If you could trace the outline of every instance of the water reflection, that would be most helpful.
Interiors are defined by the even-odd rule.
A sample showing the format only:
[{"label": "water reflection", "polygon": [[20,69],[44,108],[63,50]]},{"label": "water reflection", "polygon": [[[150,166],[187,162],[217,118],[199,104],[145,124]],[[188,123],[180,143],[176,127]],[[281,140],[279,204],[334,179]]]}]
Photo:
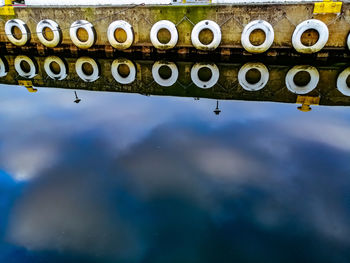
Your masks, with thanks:
[{"label": "water reflection", "polygon": [[[217,64],[220,71],[219,85],[209,89],[200,89],[192,84],[190,74],[193,63],[174,63],[178,66],[180,86],[162,88],[152,80],[152,61],[134,62],[138,74],[132,85],[117,86],[110,70],[112,60],[99,60],[101,77],[87,84],[74,74],[75,59],[66,59],[71,70],[64,81],[42,78],[46,74],[42,70],[32,81],[38,87],[61,87],[65,89],[42,89],[34,96],[29,96],[23,87],[1,85],[0,123],[0,262],[92,262],[318,262],[346,262],[350,260],[349,155],[350,114],[347,107],[321,107],[307,114],[302,114],[292,105],[277,103],[260,103],[245,101],[226,101],[219,98],[285,101],[309,105],[318,104],[314,96],[298,96],[286,89],[280,73],[286,74],[290,67],[266,66],[270,71],[270,78],[266,87],[258,91],[246,91],[235,83],[241,65]],[[348,98],[339,93],[334,86],[322,84],[319,100],[327,105],[346,104]],[[320,82],[331,83],[342,69],[320,68]],[[85,101],[78,107],[72,104],[73,92],[76,88]],[[17,83],[15,70],[10,68],[8,76],[0,81]],[[155,95],[171,95],[179,97],[137,96],[125,92],[140,92]],[[201,99],[194,102],[193,98],[215,98],[221,101]],[[41,66],[44,59],[36,59]],[[99,91],[122,91],[117,93]]]}]

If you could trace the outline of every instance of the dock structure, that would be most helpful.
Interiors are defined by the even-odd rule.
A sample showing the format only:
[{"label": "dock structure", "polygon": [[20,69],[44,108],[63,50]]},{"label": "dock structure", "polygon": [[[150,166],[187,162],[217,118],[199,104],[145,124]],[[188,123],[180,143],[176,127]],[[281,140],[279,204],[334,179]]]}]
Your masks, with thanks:
[{"label": "dock structure", "polygon": [[[23,4],[14,4],[10,1],[6,0],[0,8],[0,47],[8,51],[15,50],[27,51],[36,50],[40,53],[57,53],[66,51],[77,53],[82,49],[90,52],[101,51],[109,53],[120,52],[164,53],[185,54],[215,54],[229,55],[238,53],[242,54],[262,54],[274,56],[282,52],[291,52],[302,55],[328,56],[329,52],[342,52],[345,56],[349,53],[350,40],[349,36],[350,26],[350,5],[348,1],[339,2],[327,1],[323,2],[301,1],[255,1],[247,3],[232,0],[194,1],[145,1],[133,0],[131,5],[123,5],[125,1],[102,0],[98,1],[51,1],[25,0]],[[85,6],[79,6],[84,2]]]}]

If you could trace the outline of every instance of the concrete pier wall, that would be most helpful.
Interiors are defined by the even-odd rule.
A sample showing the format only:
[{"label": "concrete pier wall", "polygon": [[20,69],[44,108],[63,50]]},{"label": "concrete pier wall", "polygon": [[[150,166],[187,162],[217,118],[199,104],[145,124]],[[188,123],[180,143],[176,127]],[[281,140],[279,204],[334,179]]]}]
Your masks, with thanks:
[{"label": "concrete pier wall", "polygon": [[[45,19],[51,19],[57,22],[62,29],[63,37],[61,46],[73,46],[69,33],[69,28],[74,21],[83,19],[92,23],[97,33],[97,40],[95,45],[92,49],[98,47],[111,47],[108,41],[106,32],[109,24],[116,20],[124,20],[132,25],[134,33],[134,43],[128,51],[138,48],[144,51],[154,50],[150,38],[150,30],[157,21],[166,19],[176,24],[179,38],[174,50],[185,48],[194,50],[191,40],[191,32],[195,24],[206,19],[214,20],[220,27],[222,34],[222,40],[216,52],[224,51],[229,53],[231,49],[242,49],[241,36],[244,26],[254,20],[261,19],[270,23],[274,29],[275,35],[271,49],[292,49],[292,37],[295,27],[303,21],[314,18],[324,22],[329,30],[329,39],[323,50],[348,50],[346,43],[347,37],[350,30],[350,3],[343,3],[341,14],[313,14],[314,4],[305,2],[298,4],[266,4],[244,5],[206,5],[140,6],[133,8],[129,6],[111,7],[61,7],[57,8],[41,7],[15,7],[14,15],[1,16],[0,27],[0,43],[8,43],[8,47],[12,47],[4,31],[4,25],[9,19],[16,18],[23,20],[29,27],[31,34],[31,41],[25,46],[40,45],[36,32],[36,26],[39,21]],[[315,42],[318,38],[317,34],[311,32],[303,37],[306,42]],[[251,35],[253,41],[260,42],[265,41],[265,35],[258,32]],[[204,32],[203,38],[211,37]],[[162,33],[158,38],[162,39]]]}]

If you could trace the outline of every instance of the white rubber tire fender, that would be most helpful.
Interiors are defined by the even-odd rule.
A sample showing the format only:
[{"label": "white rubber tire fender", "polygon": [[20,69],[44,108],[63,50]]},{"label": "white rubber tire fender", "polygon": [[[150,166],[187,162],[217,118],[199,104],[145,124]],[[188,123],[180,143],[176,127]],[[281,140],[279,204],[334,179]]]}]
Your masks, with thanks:
[{"label": "white rubber tire fender", "polygon": [[[97,80],[100,76],[100,69],[97,62],[93,59],[89,57],[82,57],[78,58],[75,64],[75,67],[77,75],[84,81],[87,82],[93,82]],[[87,63],[91,65],[93,70],[92,74],[91,75],[87,75],[83,70],[83,64],[84,64]]]},{"label": "white rubber tire fender", "polygon": [[[198,87],[204,89],[208,89],[212,87],[218,82],[220,74],[218,67],[214,64],[207,64],[201,63],[197,63],[192,67],[191,72],[191,78],[193,83]],[[203,81],[199,79],[198,73],[201,68],[207,68],[211,71],[212,75],[210,79],[207,81]]]},{"label": "white rubber tire fender", "polygon": [[3,77],[5,77],[7,75],[9,70],[9,66],[7,60],[4,58],[0,57],[0,78]]},{"label": "white rubber tire fender", "polygon": [[[239,83],[242,87],[244,89],[248,91],[256,91],[260,90],[264,88],[268,82],[269,78],[269,73],[268,69],[264,64],[260,63],[245,63],[240,69],[238,73],[238,79]],[[255,69],[259,71],[261,75],[260,80],[256,83],[252,84],[247,81],[246,76],[247,72],[252,69]]]},{"label": "white rubber tire fender", "polygon": [[[327,25],[323,22],[319,20],[315,19],[312,19],[304,21],[298,25],[297,26],[294,31],[292,37],[292,44],[296,51],[302,53],[309,54],[317,52],[321,50],[326,44],[328,40],[329,36],[329,31]],[[305,46],[301,41],[301,37],[303,33],[307,30],[311,30],[309,29],[313,29],[317,31],[319,35],[319,38],[315,44],[311,46]]]},{"label": "white rubber tire fender", "polygon": [[[34,78],[38,73],[38,67],[36,63],[32,59],[27,56],[23,55],[20,55],[15,58],[14,63],[15,69],[20,76],[26,78]],[[30,67],[30,70],[27,72],[22,69],[21,63],[25,61],[26,62],[27,62]]]},{"label": "white rubber tire fender", "polygon": [[[241,36],[241,41],[243,48],[247,51],[251,53],[262,53],[266,51],[270,48],[273,43],[274,39],[274,32],[273,28],[271,24],[263,20],[254,20],[245,26]],[[255,30],[262,30],[265,34],[265,41],[260,45],[256,46],[251,43],[249,38],[250,38],[251,33]]]},{"label": "white rubber tire fender", "polygon": [[[319,74],[318,70],[314,67],[309,65],[297,65],[299,66],[295,66],[288,71],[286,77],[285,81],[287,89],[290,91],[296,94],[300,94],[301,95],[309,93],[317,87],[319,80]],[[299,86],[295,84],[294,79],[295,75],[299,72],[303,72],[302,71],[308,72],[310,76],[310,80],[309,83],[304,86]]]},{"label": "white rubber tire fender", "polygon": [[350,87],[348,86],[346,81],[347,79],[350,75],[350,66],[340,73],[337,79],[337,88],[342,94],[346,96],[350,96]]},{"label": "white rubber tire fender", "polygon": [[[199,50],[214,50],[220,45],[222,36],[220,27],[216,22],[209,20],[203,20],[196,24],[193,29],[191,33],[191,40],[194,47]],[[208,44],[204,44],[199,40],[199,36],[200,32],[205,29],[206,29],[210,30],[213,34],[213,38],[212,42]]]},{"label": "white rubber tire fender", "polygon": [[[57,46],[61,43],[62,39],[62,33],[60,28],[58,24],[54,21],[49,19],[44,19],[46,20],[41,20],[37,25],[36,29],[37,33],[37,36],[40,42],[47,47],[48,47],[52,48]],[[46,39],[43,31],[44,31],[45,28],[49,28],[53,33],[53,39],[51,40]]]},{"label": "white rubber tire fender", "polygon": [[[133,62],[128,59],[122,58],[118,58],[120,59],[115,59],[112,64],[111,71],[112,75],[117,82],[121,84],[130,84],[135,81],[136,77],[136,67]],[[128,76],[124,77],[118,72],[118,69],[120,65],[125,65],[129,68],[129,72]]]},{"label": "white rubber tire fender", "polygon": [[[89,22],[85,20],[78,20],[73,23],[70,27],[70,37],[73,43],[78,47],[82,49],[87,49],[91,47],[95,44],[97,38],[96,33],[96,32],[93,25]],[[86,30],[88,34],[88,40],[84,42],[79,40],[77,33],[79,28],[82,28]]]},{"label": "white rubber tire fender", "polygon": [[[161,86],[168,87],[169,87],[175,84],[178,78],[179,72],[177,67],[175,63],[172,62],[156,61],[152,67],[152,75],[155,82]],[[169,78],[165,79],[161,77],[159,73],[159,69],[164,66],[167,67],[171,70],[171,75]]]},{"label": "white rubber tire fender", "polygon": [[[156,22],[152,27],[150,33],[150,38],[152,43],[155,48],[163,50],[171,49],[175,47],[178,41],[178,32],[175,24],[172,22],[168,20],[163,20]],[[158,37],[158,33],[161,29],[165,29],[169,31],[171,36],[169,42],[164,44],[159,41]]]},{"label": "white rubber tire fender", "polygon": [[347,39],[347,46],[350,51],[350,34],[349,32]]},{"label": "white rubber tire fender", "polygon": [[[6,34],[9,41],[13,44],[17,46],[23,46],[29,42],[31,37],[31,34],[29,29],[25,22],[19,19],[12,19],[8,21],[7,21],[5,25],[5,34]],[[22,35],[20,39],[15,38],[12,33],[12,29],[15,27],[16,27],[20,30]]]},{"label": "white rubber tire fender", "polygon": [[[44,68],[48,76],[52,79],[57,80],[61,80],[65,79],[68,75],[68,68],[66,63],[60,58],[56,56],[50,56],[46,58],[44,62]],[[51,69],[50,65],[54,62],[58,64],[60,69],[59,73],[54,73]]]},{"label": "white rubber tire fender", "polygon": [[[123,20],[119,20],[112,22],[109,26],[107,32],[107,36],[108,40],[112,47],[117,48],[115,49],[123,50],[129,48],[133,43],[134,39],[134,35],[132,26],[127,22]],[[126,35],[126,40],[123,42],[119,42],[115,37],[115,32],[117,29],[121,29],[125,31]]]}]

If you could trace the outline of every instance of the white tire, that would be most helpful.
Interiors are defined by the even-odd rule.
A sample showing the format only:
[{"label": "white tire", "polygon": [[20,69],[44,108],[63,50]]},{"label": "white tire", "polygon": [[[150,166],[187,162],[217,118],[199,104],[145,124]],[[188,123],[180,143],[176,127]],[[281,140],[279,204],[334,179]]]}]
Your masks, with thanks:
[{"label": "white tire", "polygon": [[[135,81],[136,77],[136,68],[133,62],[127,59],[121,58],[117,59],[115,59],[112,64],[111,71],[112,75],[117,82],[121,84],[130,84]],[[120,65],[125,65],[129,68],[129,72],[128,76],[125,77],[120,74],[118,70]]]},{"label": "white tire", "polygon": [[[297,26],[293,33],[292,40],[292,44],[296,51],[300,52],[301,53],[309,54],[317,52],[321,50],[326,44],[328,40],[329,36],[329,31],[327,25],[323,22],[319,20],[315,19],[312,19],[304,21]],[[308,30],[312,29],[318,31],[319,37],[317,41],[314,45],[310,46],[306,46],[301,42],[301,38],[302,34],[307,30]]]},{"label": "white tire", "polygon": [[[191,35],[191,40],[194,47],[199,50],[214,50],[220,45],[222,36],[220,26],[216,23],[214,21],[208,20],[203,20],[196,24],[193,29]],[[210,30],[213,34],[213,40],[208,44],[203,44],[199,39],[199,35],[201,31],[206,29]]]},{"label": "white tire", "polygon": [[[44,62],[44,68],[48,76],[52,79],[57,80],[61,80],[65,79],[68,75],[68,71],[66,63],[60,58],[56,56],[50,56],[46,58]],[[51,68],[51,64],[54,63],[54,62],[58,64],[60,69],[59,73],[57,73],[53,72]]]},{"label": "white tire", "polygon": [[342,94],[346,96],[350,96],[350,87],[348,86],[346,81],[347,79],[350,75],[350,66],[340,73],[337,79],[337,88]]},{"label": "white tire", "polygon": [[[26,78],[34,78],[38,73],[38,67],[36,63],[30,58],[28,56],[20,55],[15,58],[14,63],[15,69],[20,76]],[[29,67],[29,71],[25,71],[22,67],[22,62],[24,62],[28,63]]]},{"label": "white tire", "polygon": [[[192,67],[191,72],[191,78],[194,84],[198,87],[204,89],[208,89],[212,87],[218,82],[220,74],[218,67],[214,64],[209,64],[197,63]],[[203,68],[208,68],[211,72],[211,78],[207,81],[200,80],[198,74],[199,70]]]},{"label": "white tire", "polygon": [[[25,22],[19,19],[12,19],[8,21],[7,21],[5,25],[5,34],[6,34],[9,41],[13,44],[17,46],[23,46],[29,42],[31,38],[31,34],[29,29]],[[12,31],[14,27],[18,27],[21,32],[21,38],[18,38],[14,36]]]},{"label": "white tire", "polygon": [[[307,65],[302,65],[298,66],[295,66],[288,71],[285,79],[286,87],[293,93],[301,95],[309,93],[317,87],[319,80],[319,73],[317,69],[315,67]],[[310,76],[310,82],[303,86],[299,86],[295,84],[294,79],[295,75],[299,72],[303,72],[302,71],[308,72]]]},{"label": "white tire", "polygon": [[[251,53],[262,53],[266,51],[270,48],[273,43],[274,39],[274,32],[273,28],[271,24],[263,20],[254,20],[245,26],[241,36],[241,41],[243,48],[247,51]],[[251,33],[255,30],[262,30],[265,34],[265,41],[260,45],[256,46],[251,43],[249,38],[250,38]]]},{"label": "white tire", "polygon": [[[239,83],[242,87],[244,89],[248,91],[257,91],[263,89],[266,85],[269,79],[269,72],[267,68],[264,64],[260,63],[245,63],[240,69],[238,75],[238,79]],[[252,69],[255,69],[259,71],[261,75],[260,80],[256,83],[252,84],[247,81],[246,76],[247,72]]]},{"label": "white tire", "polygon": [[[177,67],[175,63],[171,62],[162,62],[158,61],[156,62],[155,62],[152,68],[152,75],[155,82],[161,86],[168,87],[169,87],[175,84],[178,78],[179,72]],[[161,77],[159,73],[159,69],[164,66],[167,67],[171,70],[171,75],[169,78],[165,79]]]},{"label": "white tire", "polygon": [[[37,33],[37,35],[41,43],[47,47],[48,47],[52,48],[57,46],[61,43],[62,39],[62,34],[61,30],[59,26],[55,21],[47,19],[43,20],[41,20],[37,25],[36,29]],[[51,40],[46,39],[44,32],[43,32],[45,28],[49,28],[53,33],[53,39]]]},{"label": "white tire", "polygon": [[[154,24],[151,29],[150,34],[150,38],[152,43],[155,48],[163,50],[171,49],[175,47],[178,41],[178,32],[176,27],[175,24],[170,21],[166,20],[161,20]],[[169,42],[164,44],[159,41],[158,37],[158,33],[161,29],[165,29],[169,31],[171,36]]]},{"label": "white tire", "polygon": [[[75,66],[76,72],[81,79],[86,82],[93,82],[100,78],[100,71],[99,67],[97,63],[94,59],[87,57],[82,57],[76,60]],[[93,69],[92,74],[86,74],[83,70],[83,66],[86,62],[87,63],[91,65],[92,69]]]},{"label": "white tire", "polygon": [[[107,32],[107,36],[108,40],[112,47],[117,48],[115,49],[123,50],[129,48],[133,43],[134,39],[134,35],[132,26],[127,22],[123,20],[119,20],[112,22],[109,26]],[[118,42],[118,41],[115,37],[115,32],[117,29],[121,29],[125,31],[126,35],[126,40],[123,42]]]},{"label": "white tire", "polygon": [[[95,44],[97,38],[95,29],[91,23],[85,20],[78,20],[73,23],[70,28],[70,37],[73,43],[78,47],[82,49],[87,49],[91,47]],[[88,39],[84,42],[78,39],[77,33],[80,28],[85,29],[88,35]]]}]

